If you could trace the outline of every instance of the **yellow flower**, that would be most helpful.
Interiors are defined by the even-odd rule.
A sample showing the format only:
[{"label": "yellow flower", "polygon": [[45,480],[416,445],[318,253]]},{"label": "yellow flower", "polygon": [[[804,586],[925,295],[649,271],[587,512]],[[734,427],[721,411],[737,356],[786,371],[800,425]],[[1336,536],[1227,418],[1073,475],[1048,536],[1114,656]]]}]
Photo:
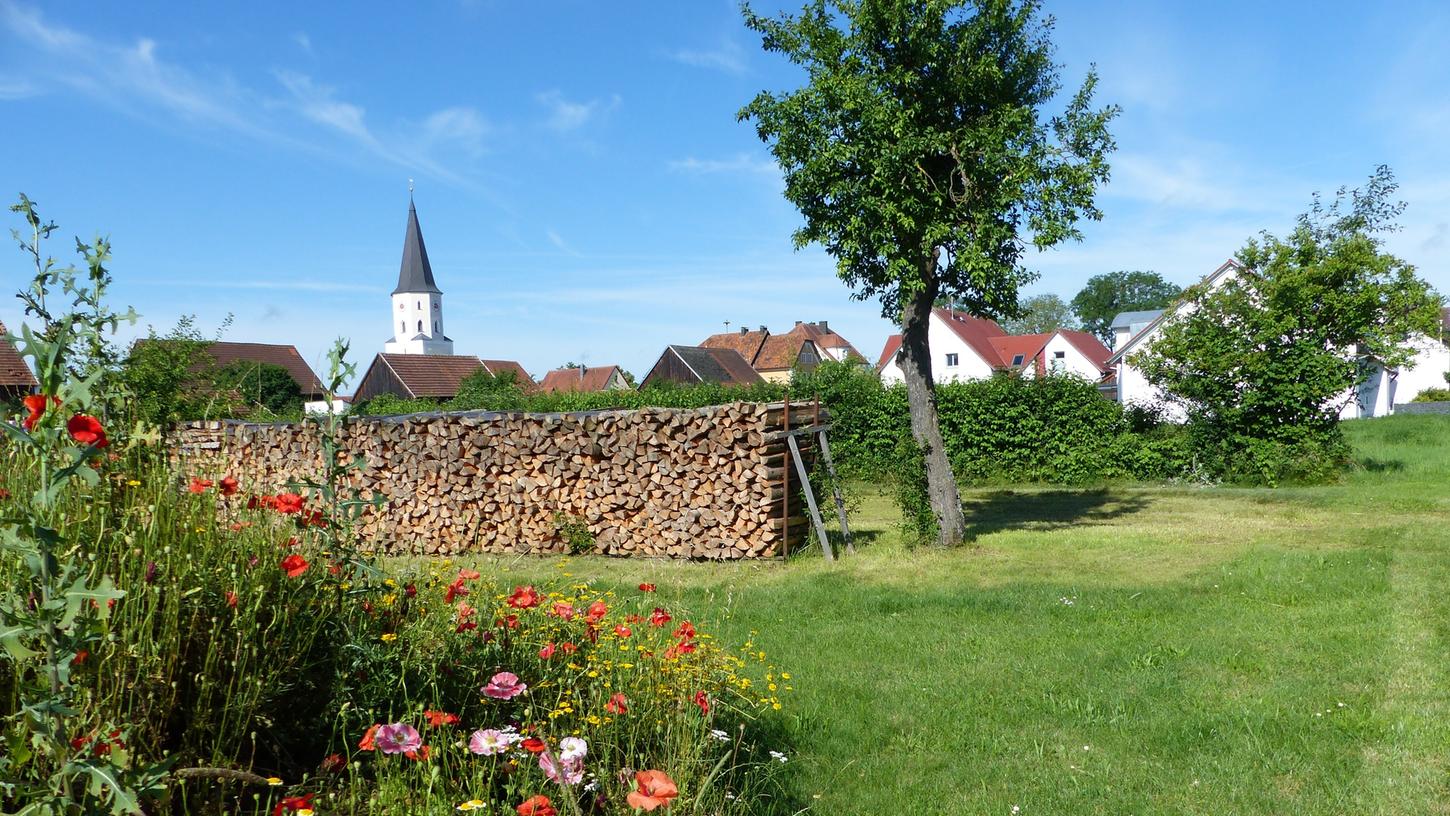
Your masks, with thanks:
[{"label": "yellow flower", "polygon": [[466,812],[484,808],[487,804],[479,799],[472,799],[456,805],[456,810]]},{"label": "yellow flower", "polygon": [[267,784],[274,787],[283,785],[284,783],[282,779],[277,777],[267,777],[266,780]]},{"label": "yellow flower", "polygon": [[314,810],[310,808],[302,808],[295,811],[296,816],[314,816]]},{"label": "yellow flower", "polygon": [[395,642],[398,638],[398,634],[390,632],[389,633],[385,633],[380,636],[380,640],[385,643],[390,643]]},{"label": "yellow flower", "polygon": [[133,487],[141,485],[141,481],[133,479],[127,481],[127,485]]}]

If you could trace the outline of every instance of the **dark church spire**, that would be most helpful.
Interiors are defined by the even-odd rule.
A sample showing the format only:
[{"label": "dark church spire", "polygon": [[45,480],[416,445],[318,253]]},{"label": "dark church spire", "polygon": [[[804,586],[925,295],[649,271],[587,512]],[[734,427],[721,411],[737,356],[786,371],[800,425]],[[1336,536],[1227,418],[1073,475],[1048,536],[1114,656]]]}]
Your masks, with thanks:
[{"label": "dark church spire", "polygon": [[441,293],[434,280],[414,206],[412,200],[410,182],[410,201],[402,260],[398,284],[393,294],[412,293]]}]

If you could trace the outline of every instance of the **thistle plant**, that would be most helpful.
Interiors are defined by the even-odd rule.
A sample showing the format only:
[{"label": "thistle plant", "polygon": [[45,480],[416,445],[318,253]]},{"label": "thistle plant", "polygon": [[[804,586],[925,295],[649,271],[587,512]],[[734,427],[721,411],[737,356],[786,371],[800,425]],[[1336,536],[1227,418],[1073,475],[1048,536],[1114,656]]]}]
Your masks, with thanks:
[{"label": "thistle plant", "polygon": [[[40,251],[55,226],[40,220],[33,202],[23,196],[11,210],[22,213],[31,230],[28,239],[16,236],[36,266],[30,289],[20,295],[28,313],[43,321],[39,334],[22,325],[19,336],[6,336],[32,364],[40,388],[24,400],[25,416],[0,427],[34,477],[34,494],[13,496],[0,518],[0,551],[19,562],[18,580],[0,596],[0,658],[13,663],[21,706],[4,721],[5,754],[0,760],[0,780],[5,798],[25,804],[19,814],[141,813],[140,798],[159,791],[167,764],[133,767],[126,749],[128,730],[124,724],[106,724],[93,731],[77,733],[75,725],[86,720],[78,708],[72,672],[104,639],[111,608],[125,596],[106,575],[96,575],[83,543],[65,540],[66,499],[77,482],[95,488],[110,439],[98,413],[97,382],[105,371],[106,329],[124,318],[106,310],[102,301],[109,277],[102,264],[110,252],[103,240],[77,247],[87,262],[90,285],[84,284],[74,266],[60,267]],[[73,298],[64,312],[52,312],[48,302],[56,287]]]}]

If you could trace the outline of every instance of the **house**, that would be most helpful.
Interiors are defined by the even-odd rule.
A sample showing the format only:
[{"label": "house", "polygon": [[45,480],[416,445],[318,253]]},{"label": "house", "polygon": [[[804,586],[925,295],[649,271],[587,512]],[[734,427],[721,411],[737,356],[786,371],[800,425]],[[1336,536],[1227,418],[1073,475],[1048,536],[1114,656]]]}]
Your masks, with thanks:
[{"label": "house", "polygon": [[631,388],[618,365],[603,366],[564,368],[551,371],[545,375],[539,385],[539,390],[545,393],[568,392],[597,392],[609,390],[625,390]]},{"label": "house", "polygon": [[442,292],[435,282],[411,194],[405,230],[405,239],[398,283],[391,295],[393,337],[385,343],[384,353],[443,356],[453,354],[453,341],[444,334]]},{"label": "house", "polygon": [[446,400],[456,396],[463,381],[480,370],[493,374],[511,373],[526,391],[536,389],[536,384],[517,362],[500,360],[484,360],[477,357],[464,355],[432,355],[383,353],[377,355],[359,383],[353,402],[364,402],[387,393],[405,399],[431,399]]},{"label": "house", "polygon": [[[1382,416],[1392,413],[1394,404],[1409,402],[1424,389],[1445,386],[1444,374],[1450,370],[1450,351],[1444,339],[1450,334],[1450,310],[1443,310],[1442,319],[1445,325],[1440,338],[1418,337],[1410,341],[1417,355],[1409,365],[1398,369],[1387,369],[1372,359],[1364,360],[1370,368],[1369,377],[1352,392],[1345,390],[1341,419]],[[1147,380],[1131,359],[1135,353],[1151,347],[1165,325],[1179,315],[1191,313],[1193,301],[1181,300],[1165,310],[1154,312],[1129,312],[1118,315],[1113,321],[1114,347],[1105,368],[1115,386],[1114,393],[1119,403],[1156,406],[1169,420],[1183,422],[1187,413]],[[1200,283],[1201,288],[1212,290],[1233,279],[1246,269],[1237,260],[1229,259]]]},{"label": "house", "polygon": [[812,340],[803,333],[772,335],[764,325],[753,331],[743,327],[737,332],[716,334],[706,338],[699,347],[704,348],[735,351],[756,372],[764,379],[771,382],[789,382],[793,370],[800,368],[807,370],[813,369],[820,362],[820,351]]},{"label": "house", "polygon": [[[946,308],[934,308],[929,319],[928,337],[934,381],[939,383],[985,379],[997,373],[1013,373],[1026,377],[1054,374],[1074,375],[1096,382],[1103,378],[1103,366],[1111,353],[1097,338],[1086,332],[1065,329],[1028,335],[1010,335],[994,321]],[[884,384],[891,385],[905,381],[898,357],[902,340],[899,334],[888,338],[875,368]]]},{"label": "house", "polygon": [[827,320],[812,322],[796,321],[795,326],[788,334],[802,334],[813,342],[818,350],[822,359],[830,359],[839,362],[857,361],[863,364],[867,363],[866,357],[841,336],[829,328]]},{"label": "house", "polygon": [[[202,363],[209,363],[218,369],[237,364],[273,365],[284,369],[297,384],[305,402],[319,401],[325,399],[325,388],[320,379],[294,345],[220,341],[202,343],[199,351],[210,359]],[[135,342],[132,349],[140,349],[154,343],[171,343],[165,338],[142,338]]]},{"label": "house", "polygon": [[[25,396],[34,392],[38,384],[32,373],[14,346],[7,341],[0,340],[0,400],[7,402],[16,402]],[[9,333],[4,324],[0,322],[0,338]]]},{"label": "house", "polygon": [[670,345],[641,382],[641,389],[647,388],[656,383],[667,382],[690,384],[712,383],[732,386],[757,384],[766,381],[736,349]]}]

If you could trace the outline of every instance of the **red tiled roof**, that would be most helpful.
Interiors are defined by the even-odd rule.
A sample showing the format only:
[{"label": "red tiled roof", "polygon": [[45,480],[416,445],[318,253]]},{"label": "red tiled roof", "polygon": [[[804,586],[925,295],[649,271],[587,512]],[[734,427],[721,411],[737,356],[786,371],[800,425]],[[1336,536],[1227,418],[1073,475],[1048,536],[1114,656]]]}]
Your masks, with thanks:
[{"label": "red tiled roof", "polygon": [[515,375],[516,383],[526,391],[531,391],[537,389],[538,385],[518,362],[505,360],[479,360],[484,368],[492,375],[496,376],[505,372],[511,372]]},{"label": "red tiled roof", "polygon": [[898,334],[893,334],[888,337],[875,369],[878,373],[882,371],[888,363],[892,362],[902,343],[902,335]]},{"label": "red tiled roof", "polygon": [[379,354],[377,358],[389,368],[413,398],[427,397],[450,398],[456,395],[462,380],[485,366],[483,361],[474,356],[394,354]]},{"label": "red tiled roof", "polygon": [[545,393],[577,391],[582,392],[598,392],[604,390],[615,373],[619,370],[617,366],[601,366],[557,369],[547,373],[540,384],[539,389]]},{"label": "red tiled roof", "polygon": [[762,345],[757,357],[751,363],[755,371],[781,371],[793,369],[805,345],[811,342],[804,334],[789,334],[769,336]]},{"label": "red tiled roof", "polygon": [[801,333],[813,341],[820,348],[847,348],[846,360],[854,357],[864,361],[865,357],[853,346],[841,336],[828,328],[822,328],[820,324],[808,322],[799,322],[789,334]]},{"label": "red tiled roof", "polygon": [[[0,340],[0,386],[10,387],[33,388],[37,385],[37,381],[16,349],[8,342]],[[9,333],[7,328],[0,322],[0,338]]]},{"label": "red tiled roof", "polygon": [[1060,329],[1059,332],[1100,370],[1105,369],[1109,359],[1112,355],[1112,351],[1101,342],[1096,336],[1086,332],[1076,330]]},{"label": "red tiled roof", "polygon": [[1008,334],[994,321],[945,308],[934,308],[933,313],[949,327],[992,368],[1009,368],[1008,360],[1003,360],[990,342],[990,338]]},{"label": "red tiled roof", "polygon": [[[1030,364],[1038,355],[1051,337],[1052,333],[1019,335],[1003,335],[989,338],[989,342],[1007,368],[1023,367]],[[1014,364],[1014,360],[1018,355],[1022,355],[1022,361]]]},{"label": "red tiled roof", "polygon": [[749,364],[754,364],[759,356],[763,347],[770,335],[769,331],[762,328],[755,330],[744,330],[733,332],[719,333],[706,338],[699,346],[703,348],[716,348],[733,349]]}]

